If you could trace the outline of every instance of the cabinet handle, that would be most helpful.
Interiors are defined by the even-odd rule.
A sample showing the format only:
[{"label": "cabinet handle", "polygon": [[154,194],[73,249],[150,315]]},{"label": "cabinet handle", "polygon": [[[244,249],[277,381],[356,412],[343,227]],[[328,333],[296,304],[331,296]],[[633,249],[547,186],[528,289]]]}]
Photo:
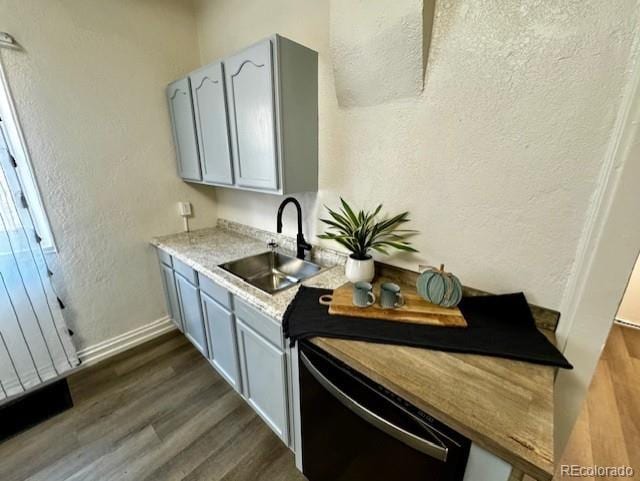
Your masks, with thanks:
[{"label": "cabinet handle", "polygon": [[346,407],[362,419],[397,440],[429,456],[437,459],[446,463],[448,452],[448,448],[437,445],[429,441],[415,435],[395,425],[371,411],[350,397],[336,386],[319,371],[312,363],[305,354],[301,352],[300,357],[303,364],[317,381],[339,401]]}]

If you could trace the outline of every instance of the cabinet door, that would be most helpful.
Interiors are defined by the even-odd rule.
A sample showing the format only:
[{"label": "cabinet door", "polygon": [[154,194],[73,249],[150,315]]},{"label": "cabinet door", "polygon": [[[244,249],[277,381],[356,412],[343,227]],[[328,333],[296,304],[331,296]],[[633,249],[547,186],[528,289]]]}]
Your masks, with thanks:
[{"label": "cabinet door", "polygon": [[208,351],[206,335],[200,302],[199,289],[179,274],[175,273],[176,284],[178,293],[183,324],[183,331],[186,336],[199,351],[208,358]]},{"label": "cabinet door", "polygon": [[218,62],[197,71],[190,75],[193,101],[203,181],[208,183],[229,185],[233,183],[232,168],[224,80],[222,63]]},{"label": "cabinet door", "polygon": [[278,162],[276,140],[275,96],[274,96],[272,40],[265,40],[225,60],[226,85],[228,90],[230,114],[231,133],[236,184],[240,186],[269,190],[278,190]]},{"label": "cabinet door", "polygon": [[239,354],[242,372],[243,386],[243,393],[249,403],[283,441],[288,445],[287,387],[286,382],[286,362],[284,353],[275,347],[250,328],[244,325],[239,318],[237,324]]},{"label": "cabinet door", "polygon": [[167,88],[167,93],[178,167],[179,175],[186,180],[202,180],[201,173],[195,127],[194,121],[193,108],[189,79],[185,78],[172,83]]},{"label": "cabinet door", "polygon": [[173,270],[169,267],[162,263],[160,263],[162,279],[167,307],[169,316],[177,327],[182,331],[182,322],[176,286]]},{"label": "cabinet door", "polygon": [[228,311],[209,296],[201,291],[202,306],[205,322],[207,323],[209,336],[209,357],[213,364],[223,377],[238,391],[240,391],[240,382],[236,340],[235,325],[233,314]]}]

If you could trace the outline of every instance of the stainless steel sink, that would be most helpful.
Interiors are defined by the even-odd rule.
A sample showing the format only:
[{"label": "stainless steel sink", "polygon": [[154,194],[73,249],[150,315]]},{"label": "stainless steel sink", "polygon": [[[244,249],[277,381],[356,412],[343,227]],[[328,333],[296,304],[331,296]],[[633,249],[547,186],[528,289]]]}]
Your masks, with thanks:
[{"label": "stainless steel sink", "polygon": [[276,252],[269,251],[220,265],[221,268],[239,277],[250,284],[270,294],[278,292],[293,286],[318,273],[322,269],[319,265],[293,257]]}]

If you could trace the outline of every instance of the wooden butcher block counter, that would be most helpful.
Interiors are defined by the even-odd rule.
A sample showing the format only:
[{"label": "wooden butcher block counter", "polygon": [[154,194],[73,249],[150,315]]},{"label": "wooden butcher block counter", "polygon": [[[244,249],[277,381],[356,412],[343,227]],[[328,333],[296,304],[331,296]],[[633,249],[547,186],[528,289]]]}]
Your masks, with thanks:
[{"label": "wooden butcher block counter", "polygon": [[[516,471],[521,471],[539,481],[551,480],[553,476],[553,387],[556,368],[542,365],[494,357],[466,354],[458,354],[413,347],[317,337],[312,342],[337,358],[461,433],[477,445],[510,463]],[[555,342],[554,332],[559,316],[557,312],[532,306],[532,312],[539,328],[551,341]],[[388,268],[382,273],[385,278],[402,284],[413,283],[413,278],[407,279],[405,271]],[[465,288],[465,295],[480,295],[480,292]]]},{"label": "wooden butcher block counter", "polygon": [[456,354],[411,347],[315,337],[312,342],[332,355],[463,434],[478,445],[540,481],[552,479],[553,474],[553,385],[555,368],[517,361],[467,354]]}]

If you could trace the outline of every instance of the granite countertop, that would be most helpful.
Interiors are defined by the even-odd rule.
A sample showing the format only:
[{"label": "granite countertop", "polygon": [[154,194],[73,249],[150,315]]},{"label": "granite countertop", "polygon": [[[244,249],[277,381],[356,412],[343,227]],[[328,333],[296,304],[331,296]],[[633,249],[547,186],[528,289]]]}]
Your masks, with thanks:
[{"label": "granite countertop", "polygon": [[[224,221],[220,226],[153,238],[151,243],[219,284],[274,319],[281,321],[288,306],[297,293],[298,285],[272,295],[265,293],[219,267],[220,264],[268,251],[267,242],[248,235],[240,230],[242,226]],[[340,256],[331,251],[314,248],[314,260],[325,268],[320,272],[302,283],[308,286],[332,289],[346,283],[343,267],[334,264],[340,263]],[[271,236],[277,238],[280,245],[284,244],[286,251],[288,239],[274,234]]]},{"label": "granite countertop", "polygon": [[[315,337],[312,341],[336,357],[463,434],[478,445],[540,481],[552,479],[553,474],[553,387],[555,368],[499,358],[466,354],[455,354],[411,347]],[[297,292],[297,286],[271,296],[257,289],[220,268],[219,264],[266,251],[266,242],[271,236],[290,251],[294,244],[292,239],[220,220],[217,227],[155,238],[151,243],[218,283],[274,319],[281,320],[287,307]],[[328,268],[306,281],[305,285],[332,289],[346,283],[342,266]],[[345,258],[328,250],[314,248],[315,261],[325,265],[341,264]]]}]

